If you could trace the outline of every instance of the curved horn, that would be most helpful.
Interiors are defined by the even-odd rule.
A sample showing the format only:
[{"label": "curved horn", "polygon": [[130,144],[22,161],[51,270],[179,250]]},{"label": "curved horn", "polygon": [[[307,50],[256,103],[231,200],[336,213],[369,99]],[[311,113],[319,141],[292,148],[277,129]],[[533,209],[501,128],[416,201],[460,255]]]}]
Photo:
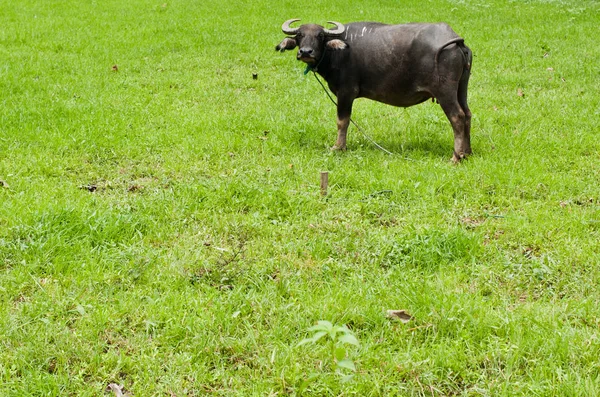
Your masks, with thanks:
[{"label": "curved horn", "polygon": [[294,35],[298,32],[299,28],[291,28],[290,25],[295,22],[300,21],[300,19],[292,19],[285,21],[282,25],[282,30],[285,34],[290,35]]},{"label": "curved horn", "polygon": [[344,25],[338,22],[333,21],[329,21],[326,23],[332,24],[336,26],[336,28],[332,30],[326,29],[324,29],[324,32],[328,35],[334,36],[338,36],[344,33],[345,29]]}]

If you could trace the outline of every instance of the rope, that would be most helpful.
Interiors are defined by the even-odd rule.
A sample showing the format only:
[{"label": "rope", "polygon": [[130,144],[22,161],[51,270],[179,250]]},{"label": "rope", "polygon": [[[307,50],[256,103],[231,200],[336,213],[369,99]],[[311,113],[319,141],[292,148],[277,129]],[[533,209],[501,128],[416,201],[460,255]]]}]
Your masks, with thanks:
[{"label": "rope", "polygon": [[[350,117],[350,121],[364,137],[380,150],[390,155],[393,155],[393,153],[384,148],[362,130],[356,122]],[[337,102],[334,100],[329,91],[318,77],[314,69],[310,69],[315,77],[315,78],[319,83],[333,104],[337,107]],[[308,67],[306,73],[308,73]]]}]

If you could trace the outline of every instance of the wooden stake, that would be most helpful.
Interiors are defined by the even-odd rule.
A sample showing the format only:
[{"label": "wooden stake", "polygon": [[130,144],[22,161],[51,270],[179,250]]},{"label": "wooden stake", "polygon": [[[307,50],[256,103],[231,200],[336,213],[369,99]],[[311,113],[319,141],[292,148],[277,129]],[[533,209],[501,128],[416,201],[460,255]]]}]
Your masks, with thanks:
[{"label": "wooden stake", "polygon": [[321,194],[322,196],[326,196],[328,193],[328,172],[326,171],[322,171],[320,174],[320,182]]}]

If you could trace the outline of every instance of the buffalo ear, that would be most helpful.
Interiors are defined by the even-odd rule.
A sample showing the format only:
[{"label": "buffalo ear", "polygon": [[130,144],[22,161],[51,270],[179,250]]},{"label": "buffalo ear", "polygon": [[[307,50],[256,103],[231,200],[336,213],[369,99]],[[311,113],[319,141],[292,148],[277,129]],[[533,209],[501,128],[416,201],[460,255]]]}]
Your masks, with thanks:
[{"label": "buffalo ear", "polygon": [[297,41],[293,38],[287,37],[279,44],[274,48],[278,51],[284,52],[285,50],[289,50],[294,49],[297,45]]},{"label": "buffalo ear", "polygon": [[334,50],[342,50],[346,48],[347,48],[347,44],[343,41],[338,39],[334,39],[327,42],[327,47]]}]

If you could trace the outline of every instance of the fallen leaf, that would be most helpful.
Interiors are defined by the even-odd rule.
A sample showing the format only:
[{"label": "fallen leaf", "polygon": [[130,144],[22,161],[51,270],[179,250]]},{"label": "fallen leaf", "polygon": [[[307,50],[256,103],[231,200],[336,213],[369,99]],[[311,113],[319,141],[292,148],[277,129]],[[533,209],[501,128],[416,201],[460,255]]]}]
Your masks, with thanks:
[{"label": "fallen leaf", "polygon": [[398,319],[403,323],[407,323],[413,319],[413,317],[405,310],[387,310],[387,317],[393,319],[397,318]]},{"label": "fallen leaf", "polygon": [[9,186],[4,180],[0,180],[0,187],[9,188]]},{"label": "fallen leaf", "polygon": [[118,72],[118,65],[114,64],[116,65],[113,65],[111,69],[112,69],[113,72]]},{"label": "fallen leaf", "polygon": [[110,392],[114,393],[115,397],[122,397],[124,396],[123,391],[124,387],[123,385],[119,385],[115,383],[110,383],[106,388],[106,390],[105,391],[110,393]]},{"label": "fallen leaf", "polygon": [[142,190],[143,188],[142,186],[135,184],[131,185],[130,185],[127,190],[130,192],[134,192]]},{"label": "fallen leaf", "polygon": [[524,97],[524,94],[521,88],[518,88],[517,93],[518,96],[520,97]]},{"label": "fallen leaf", "polygon": [[522,251],[523,256],[524,256],[528,259],[530,259],[534,257],[535,255],[535,248],[529,247],[525,247]]}]

